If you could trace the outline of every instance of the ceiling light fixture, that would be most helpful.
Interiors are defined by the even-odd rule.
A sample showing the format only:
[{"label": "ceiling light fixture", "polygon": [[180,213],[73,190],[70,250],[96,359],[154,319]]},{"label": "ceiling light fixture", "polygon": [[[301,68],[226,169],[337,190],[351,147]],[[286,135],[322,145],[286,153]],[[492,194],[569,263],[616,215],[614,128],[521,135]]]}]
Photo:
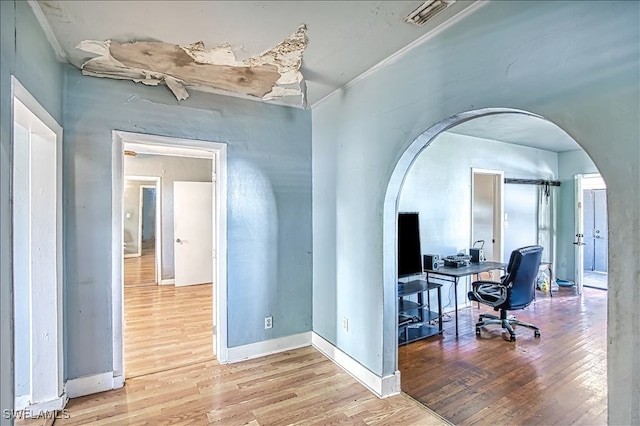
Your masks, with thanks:
[{"label": "ceiling light fixture", "polygon": [[429,20],[437,14],[448,7],[456,1],[454,0],[428,0],[421,5],[407,16],[404,21],[421,27]]}]

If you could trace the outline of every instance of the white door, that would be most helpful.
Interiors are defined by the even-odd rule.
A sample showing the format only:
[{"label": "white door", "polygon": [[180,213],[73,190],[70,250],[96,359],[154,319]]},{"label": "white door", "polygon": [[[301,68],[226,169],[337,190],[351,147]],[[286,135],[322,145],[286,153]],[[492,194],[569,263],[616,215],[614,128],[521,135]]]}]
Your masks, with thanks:
[{"label": "white door", "polygon": [[575,250],[575,275],[574,273],[577,288],[579,294],[582,294],[583,282],[584,256],[584,228],[583,203],[582,174],[577,174],[574,179],[574,190],[576,207],[575,208],[575,236],[576,238],[574,242]]},{"label": "white door", "polygon": [[[478,169],[473,168],[472,173],[472,245],[478,241],[484,241],[484,254],[487,261],[501,261],[502,257],[502,229],[503,225],[502,218],[503,214],[502,189],[504,179],[503,172]],[[480,248],[480,243],[475,246]]]},{"label": "white door", "polygon": [[175,270],[175,286],[182,286],[193,285],[213,282],[214,249],[213,244],[213,186],[211,182],[174,182],[174,248]]}]

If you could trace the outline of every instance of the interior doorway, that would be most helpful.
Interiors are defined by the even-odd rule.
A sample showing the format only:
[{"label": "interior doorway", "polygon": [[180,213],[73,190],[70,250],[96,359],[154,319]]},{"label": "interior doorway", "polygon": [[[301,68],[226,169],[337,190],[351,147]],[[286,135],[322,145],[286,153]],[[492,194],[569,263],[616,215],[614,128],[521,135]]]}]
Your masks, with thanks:
[{"label": "interior doorway", "polygon": [[[160,162],[162,170],[155,186],[156,207],[155,216],[155,244],[157,248],[157,286],[144,286],[129,288],[114,296],[114,310],[122,314],[113,314],[123,332],[120,338],[114,340],[114,358],[121,367],[121,374],[124,379],[125,359],[127,360],[127,377],[137,376],[190,364],[215,357],[222,361],[226,354],[226,305],[219,300],[226,300],[226,145],[217,143],[179,139],[114,131],[114,211],[114,217],[121,220],[114,224],[114,249],[119,239],[118,250],[120,254],[117,276],[122,277],[123,265],[129,258],[123,260],[124,221],[127,215],[124,204],[125,173],[138,177],[152,174],[149,167]],[[204,250],[210,261],[208,283],[184,288],[176,286],[174,255],[176,240],[182,239],[174,233],[174,183],[193,180],[191,174],[196,173],[205,174],[195,181],[207,181],[213,202],[208,217],[210,250]],[[139,223],[140,253],[145,251],[145,191],[151,190],[141,185],[140,193],[141,205],[137,214],[143,219]],[[123,158],[125,150],[138,161],[137,169],[129,169]],[[164,341],[158,345],[152,344],[154,339]],[[150,362],[140,363],[143,356]],[[154,322],[150,323],[144,318],[152,318]]]},{"label": "interior doorway", "polygon": [[576,207],[576,236],[581,235],[576,242],[576,257],[580,257],[581,261],[576,263],[576,279],[580,284],[580,289],[584,286],[606,290],[608,286],[608,231],[606,185],[600,174],[576,175],[576,194],[581,196],[577,201],[581,207]]},{"label": "interior doorway", "polygon": [[64,408],[67,400],[63,385],[62,263],[62,128],[16,79],[12,77],[13,103],[13,127],[12,214],[13,218],[12,237],[12,260],[14,304],[14,409],[27,410],[33,415]]},{"label": "interior doorway", "polygon": [[162,255],[160,188],[160,177],[152,177],[127,175],[125,179],[123,202],[123,240],[124,262],[124,286],[157,285],[161,281]]},{"label": "interior doorway", "polygon": [[[502,262],[503,256],[503,233],[504,201],[503,197],[504,189],[504,172],[491,170],[472,168],[472,210],[471,233],[472,237],[470,247],[478,247],[483,248],[485,260],[490,261]],[[488,272],[490,280],[492,275]]]},{"label": "interior doorway", "polygon": [[[213,210],[213,177],[215,173],[214,152],[190,150],[187,157],[170,150],[151,152],[144,144],[124,142],[124,168],[125,178],[123,213],[124,230],[125,274],[124,306],[125,322],[124,334],[126,379],[177,368],[199,362],[211,360],[214,356],[212,335],[213,319],[213,223],[217,222]],[[157,286],[154,271],[155,259],[161,260],[163,285]],[[187,282],[199,287],[185,289],[179,288],[184,282],[185,269],[194,280]],[[162,197],[155,197],[156,188],[161,189]],[[127,285],[127,280],[137,279],[134,284]],[[142,173],[158,177],[140,176]],[[186,227],[194,231],[187,234]],[[156,225],[157,232],[150,227]]]},{"label": "interior doorway", "polygon": [[[477,118],[503,114],[509,118],[518,115],[526,116],[533,121],[543,118],[522,111],[490,109],[458,114],[434,125],[416,139],[401,156],[390,179],[385,198],[384,210],[383,239],[384,313],[398,311],[397,260],[397,245],[391,244],[395,237],[398,211],[422,211],[407,203],[415,203],[428,198],[434,200],[423,210],[433,215],[424,223],[435,231],[426,233],[427,252],[437,253],[454,248],[461,251],[468,247],[469,237],[459,242],[458,234],[470,231],[467,222],[471,215],[462,218],[457,212],[470,208],[468,192],[468,175],[455,168],[455,162],[443,164],[442,159],[468,157],[466,168],[480,163],[518,175],[539,166],[538,159],[524,152],[519,161],[510,160],[509,164],[494,164],[506,160],[507,153],[514,153],[509,147],[504,147],[498,155],[484,151],[471,154],[478,142],[472,141],[462,149],[457,145],[454,155],[450,155],[433,142],[454,129],[457,123],[470,122]],[[491,406],[487,401],[479,405],[476,414],[468,403],[463,411],[455,402],[448,407],[437,407],[441,403],[447,404],[453,401],[496,392],[497,386],[493,385],[481,390],[475,384],[465,383],[458,396],[455,386],[449,390],[452,375],[462,377],[501,377],[500,373],[487,368],[480,372],[477,364],[460,362],[464,355],[471,353],[480,354],[479,350],[486,348],[489,353],[494,353],[496,341],[508,347],[499,334],[486,340],[473,335],[473,325],[478,316],[475,309],[465,310],[467,324],[461,327],[463,333],[456,337],[447,334],[446,323],[444,329],[444,337],[434,337],[403,346],[396,350],[396,362],[402,378],[401,389],[437,412],[460,423],[481,412],[481,417],[473,417],[474,421],[489,421],[492,412],[513,409],[514,413],[522,411],[522,406],[515,404],[505,409],[504,405]],[[555,226],[553,191],[523,191],[506,188],[504,217],[505,251],[509,254],[514,240],[522,247],[521,241],[525,236],[527,245],[540,241],[541,231],[550,231],[551,237],[546,237],[547,244],[553,246]],[[531,323],[542,322],[546,315],[541,309],[565,304],[575,308],[576,315],[564,311],[562,320],[550,321],[546,328],[560,323],[566,329],[570,324],[580,331],[583,321],[606,324],[606,296],[589,298],[589,303],[596,302],[585,310],[580,296],[567,289],[561,289],[563,298],[550,297],[538,298],[533,304],[532,313]],[[585,336],[584,346],[599,354],[597,369],[594,364],[582,363],[580,368],[599,382],[599,389],[606,389],[606,342],[604,328]],[[539,342],[532,338],[527,342],[533,350],[539,350],[543,344],[550,351],[564,348],[565,341],[548,332]],[[521,374],[530,374],[532,380],[540,380],[528,357],[522,357],[523,352],[511,351],[515,358],[511,365],[517,364]],[[593,397],[597,399],[600,412],[606,412],[606,392],[598,391],[597,395],[584,395],[583,400]],[[388,342],[398,344],[397,332],[398,322],[394,317],[396,335],[388,334],[385,321],[384,349],[389,349]],[[564,415],[537,404],[526,406],[541,415]],[[422,157],[431,155],[436,159],[420,172],[412,173],[417,166],[424,165]],[[411,191],[416,181],[422,184],[422,192],[415,191],[410,198],[406,196],[407,191]],[[434,196],[432,190],[424,192],[424,182],[429,182],[429,188],[438,188],[441,194]],[[575,395],[576,389],[567,388],[553,394]],[[456,373],[453,368],[461,365],[474,366],[467,371]],[[441,366],[436,372],[423,366],[433,361]],[[552,153],[545,171],[554,170],[555,164]],[[549,389],[564,382],[554,377],[549,382]],[[437,398],[438,392],[446,387],[448,398]],[[563,214],[573,215],[573,206],[569,205]],[[548,210],[537,209],[540,203],[548,203]],[[441,374],[442,382],[437,383],[434,379],[437,374]],[[443,206],[450,208],[447,212],[436,211]],[[569,233],[561,242],[569,244]],[[531,176],[523,176],[521,180],[531,180]],[[447,232],[446,240],[438,237]],[[576,415],[583,416],[584,412],[577,410]],[[588,289],[589,294],[600,292]],[[560,312],[557,308],[548,312]],[[558,127],[559,134],[566,136]]]}]

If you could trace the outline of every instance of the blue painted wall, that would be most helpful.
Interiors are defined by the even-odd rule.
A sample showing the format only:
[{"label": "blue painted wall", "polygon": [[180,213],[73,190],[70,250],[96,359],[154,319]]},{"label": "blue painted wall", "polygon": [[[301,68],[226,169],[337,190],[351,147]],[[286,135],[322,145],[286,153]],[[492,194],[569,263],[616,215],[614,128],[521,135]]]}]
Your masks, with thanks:
[{"label": "blue painted wall", "polygon": [[[610,423],[627,424],[640,422],[640,332],[634,324],[640,323],[637,261],[640,257],[639,181],[640,139],[640,93],[638,79],[640,68],[639,2],[504,2],[487,2],[474,12],[391,63],[379,68],[313,109],[314,330],[323,335],[337,334],[336,345],[379,376],[389,376],[396,370],[394,279],[387,277],[387,289],[383,282],[383,264],[395,262],[382,256],[390,230],[383,213],[387,186],[398,159],[416,137],[433,125],[457,113],[488,107],[510,107],[541,114],[569,133],[591,156],[607,181],[610,211],[610,264],[608,378]],[[344,316],[350,317],[349,334],[334,330]],[[361,318],[363,305],[368,308],[366,318]]]},{"label": "blue painted wall", "polygon": [[[225,142],[228,146],[228,342],[231,347],[309,331],[311,326],[311,113],[307,111],[193,91],[189,100],[178,103],[171,93],[163,87],[149,87],[131,82],[85,77],[76,69],[67,66],[64,107],[66,203],[65,207],[67,288],[65,293],[67,346],[66,347],[67,379],[112,370],[111,325],[111,150],[113,129],[167,136]],[[274,316],[274,329],[264,331],[264,316]]]},{"label": "blue painted wall", "polygon": [[[60,123],[62,122],[62,92],[63,88],[62,67],[55,59],[53,52],[27,2],[21,1],[1,1],[0,6],[0,176],[0,345],[0,409],[13,409],[13,338],[11,329],[13,313],[12,307],[13,301],[11,278],[11,200],[12,140],[13,136],[12,119],[11,75],[15,75],[18,79],[52,116]],[[0,423],[4,425],[10,422],[2,417]]]},{"label": "blue painted wall", "polygon": [[155,237],[155,231],[156,227],[155,222],[156,215],[155,210],[156,196],[156,192],[155,188],[143,188],[143,195],[142,218],[140,219],[142,222],[142,241],[144,242]]}]

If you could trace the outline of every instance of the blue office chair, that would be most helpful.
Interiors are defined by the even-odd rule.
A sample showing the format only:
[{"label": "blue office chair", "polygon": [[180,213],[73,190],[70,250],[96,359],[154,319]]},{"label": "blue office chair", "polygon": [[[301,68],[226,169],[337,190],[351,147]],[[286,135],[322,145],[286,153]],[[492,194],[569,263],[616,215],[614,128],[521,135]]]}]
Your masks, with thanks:
[{"label": "blue office chair", "polygon": [[516,336],[512,325],[518,325],[533,329],[535,337],[540,337],[540,332],[538,327],[532,324],[517,320],[513,315],[506,315],[508,311],[522,309],[526,307],[534,300],[536,279],[541,261],[543,248],[539,246],[529,246],[512,251],[506,274],[502,277],[500,282],[488,281],[477,281],[472,283],[472,290],[468,294],[468,299],[493,307],[496,311],[500,310],[500,317],[488,314],[481,314],[476,327],[476,335],[480,336],[480,328],[492,324],[501,324],[502,328],[507,329],[510,335],[510,341],[516,341]]}]

